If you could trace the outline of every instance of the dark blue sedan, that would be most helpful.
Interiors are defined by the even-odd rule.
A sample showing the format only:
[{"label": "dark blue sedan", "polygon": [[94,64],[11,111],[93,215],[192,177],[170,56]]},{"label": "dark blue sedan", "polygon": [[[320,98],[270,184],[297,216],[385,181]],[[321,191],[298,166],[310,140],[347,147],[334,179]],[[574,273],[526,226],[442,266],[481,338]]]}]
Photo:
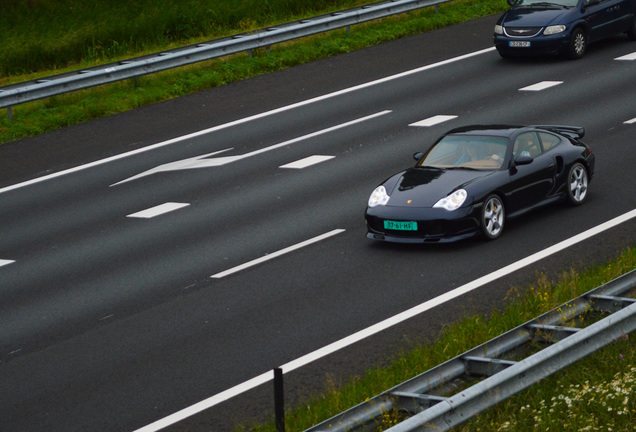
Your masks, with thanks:
[{"label": "dark blue sedan", "polygon": [[391,176],[374,190],[369,198],[365,214],[368,231],[367,237],[376,240],[405,243],[448,242],[482,234],[489,240],[500,236],[507,220],[556,201],[564,200],[574,205],[581,205],[588,197],[588,185],[594,175],[595,157],[590,148],[581,141],[585,131],[582,127],[562,126],[487,126],[469,126],[452,130],[443,136],[425,153],[417,153],[413,156],[418,162],[411,168]]},{"label": "dark blue sedan", "polygon": [[626,33],[631,40],[636,40],[636,0],[507,0],[512,7],[498,19],[494,32],[494,43],[500,55],[504,58],[530,54],[559,54],[574,59],[580,58],[585,54],[588,44],[610,36]]}]

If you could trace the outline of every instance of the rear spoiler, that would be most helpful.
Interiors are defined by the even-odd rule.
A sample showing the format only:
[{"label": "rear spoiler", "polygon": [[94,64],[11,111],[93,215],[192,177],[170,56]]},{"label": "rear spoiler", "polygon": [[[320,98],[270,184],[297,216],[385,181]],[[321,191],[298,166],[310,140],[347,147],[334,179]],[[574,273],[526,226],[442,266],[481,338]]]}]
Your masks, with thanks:
[{"label": "rear spoiler", "polygon": [[577,126],[553,125],[535,125],[534,127],[546,130],[565,135],[572,138],[577,139],[582,139],[585,135],[585,128]]}]

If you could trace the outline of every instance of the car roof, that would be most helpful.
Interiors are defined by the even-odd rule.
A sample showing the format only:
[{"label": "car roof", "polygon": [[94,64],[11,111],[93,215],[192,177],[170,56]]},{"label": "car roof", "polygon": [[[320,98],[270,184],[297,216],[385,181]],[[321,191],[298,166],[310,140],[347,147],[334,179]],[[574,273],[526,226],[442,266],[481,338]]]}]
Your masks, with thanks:
[{"label": "car roof", "polygon": [[458,134],[467,135],[479,135],[502,136],[509,137],[521,129],[526,128],[526,126],[512,125],[467,125],[469,126],[458,127],[447,132],[446,135]]},{"label": "car roof", "polygon": [[457,134],[482,136],[486,135],[491,136],[511,137],[516,134],[526,130],[530,131],[537,130],[549,131],[561,135],[579,139],[584,137],[585,133],[585,128],[578,126],[554,125],[533,125],[529,126],[517,125],[494,124],[488,125],[470,125],[456,128],[449,131],[444,135],[450,135]]}]

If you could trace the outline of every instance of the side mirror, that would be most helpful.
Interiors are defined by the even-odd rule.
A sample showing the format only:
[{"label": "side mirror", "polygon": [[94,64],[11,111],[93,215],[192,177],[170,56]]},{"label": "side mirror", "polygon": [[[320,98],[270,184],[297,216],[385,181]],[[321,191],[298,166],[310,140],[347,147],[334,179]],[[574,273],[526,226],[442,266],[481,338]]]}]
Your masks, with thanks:
[{"label": "side mirror", "polygon": [[413,156],[414,160],[419,161],[424,155],[424,153],[420,152],[416,152]]},{"label": "side mirror", "polygon": [[515,166],[526,165],[527,165],[533,162],[534,159],[532,157],[528,156],[520,156],[514,160],[514,162]]}]

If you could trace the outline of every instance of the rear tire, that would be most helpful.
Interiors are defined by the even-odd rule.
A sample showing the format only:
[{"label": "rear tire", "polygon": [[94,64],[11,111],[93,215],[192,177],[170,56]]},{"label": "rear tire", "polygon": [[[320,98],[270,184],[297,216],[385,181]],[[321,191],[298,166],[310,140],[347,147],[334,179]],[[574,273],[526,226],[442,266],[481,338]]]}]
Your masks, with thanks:
[{"label": "rear tire", "polygon": [[582,28],[577,28],[573,30],[571,36],[569,46],[567,54],[568,58],[573,59],[578,59],[582,58],[585,54],[587,49],[587,36],[585,32]]},{"label": "rear tire", "polygon": [[503,230],[505,215],[504,205],[499,196],[493,194],[487,197],[482,207],[481,214],[481,229],[484,236],[489,240],[493,240],[499,237]]},{"label": "rear tire", "polygon": [[577,162],[572,167],[569,172],[568,177],[567,192],[568,202],[572,205],[577,206],[583,204],[587,197],[589,179],[588,178],[588,174],[586,168],[581,163]]}]

